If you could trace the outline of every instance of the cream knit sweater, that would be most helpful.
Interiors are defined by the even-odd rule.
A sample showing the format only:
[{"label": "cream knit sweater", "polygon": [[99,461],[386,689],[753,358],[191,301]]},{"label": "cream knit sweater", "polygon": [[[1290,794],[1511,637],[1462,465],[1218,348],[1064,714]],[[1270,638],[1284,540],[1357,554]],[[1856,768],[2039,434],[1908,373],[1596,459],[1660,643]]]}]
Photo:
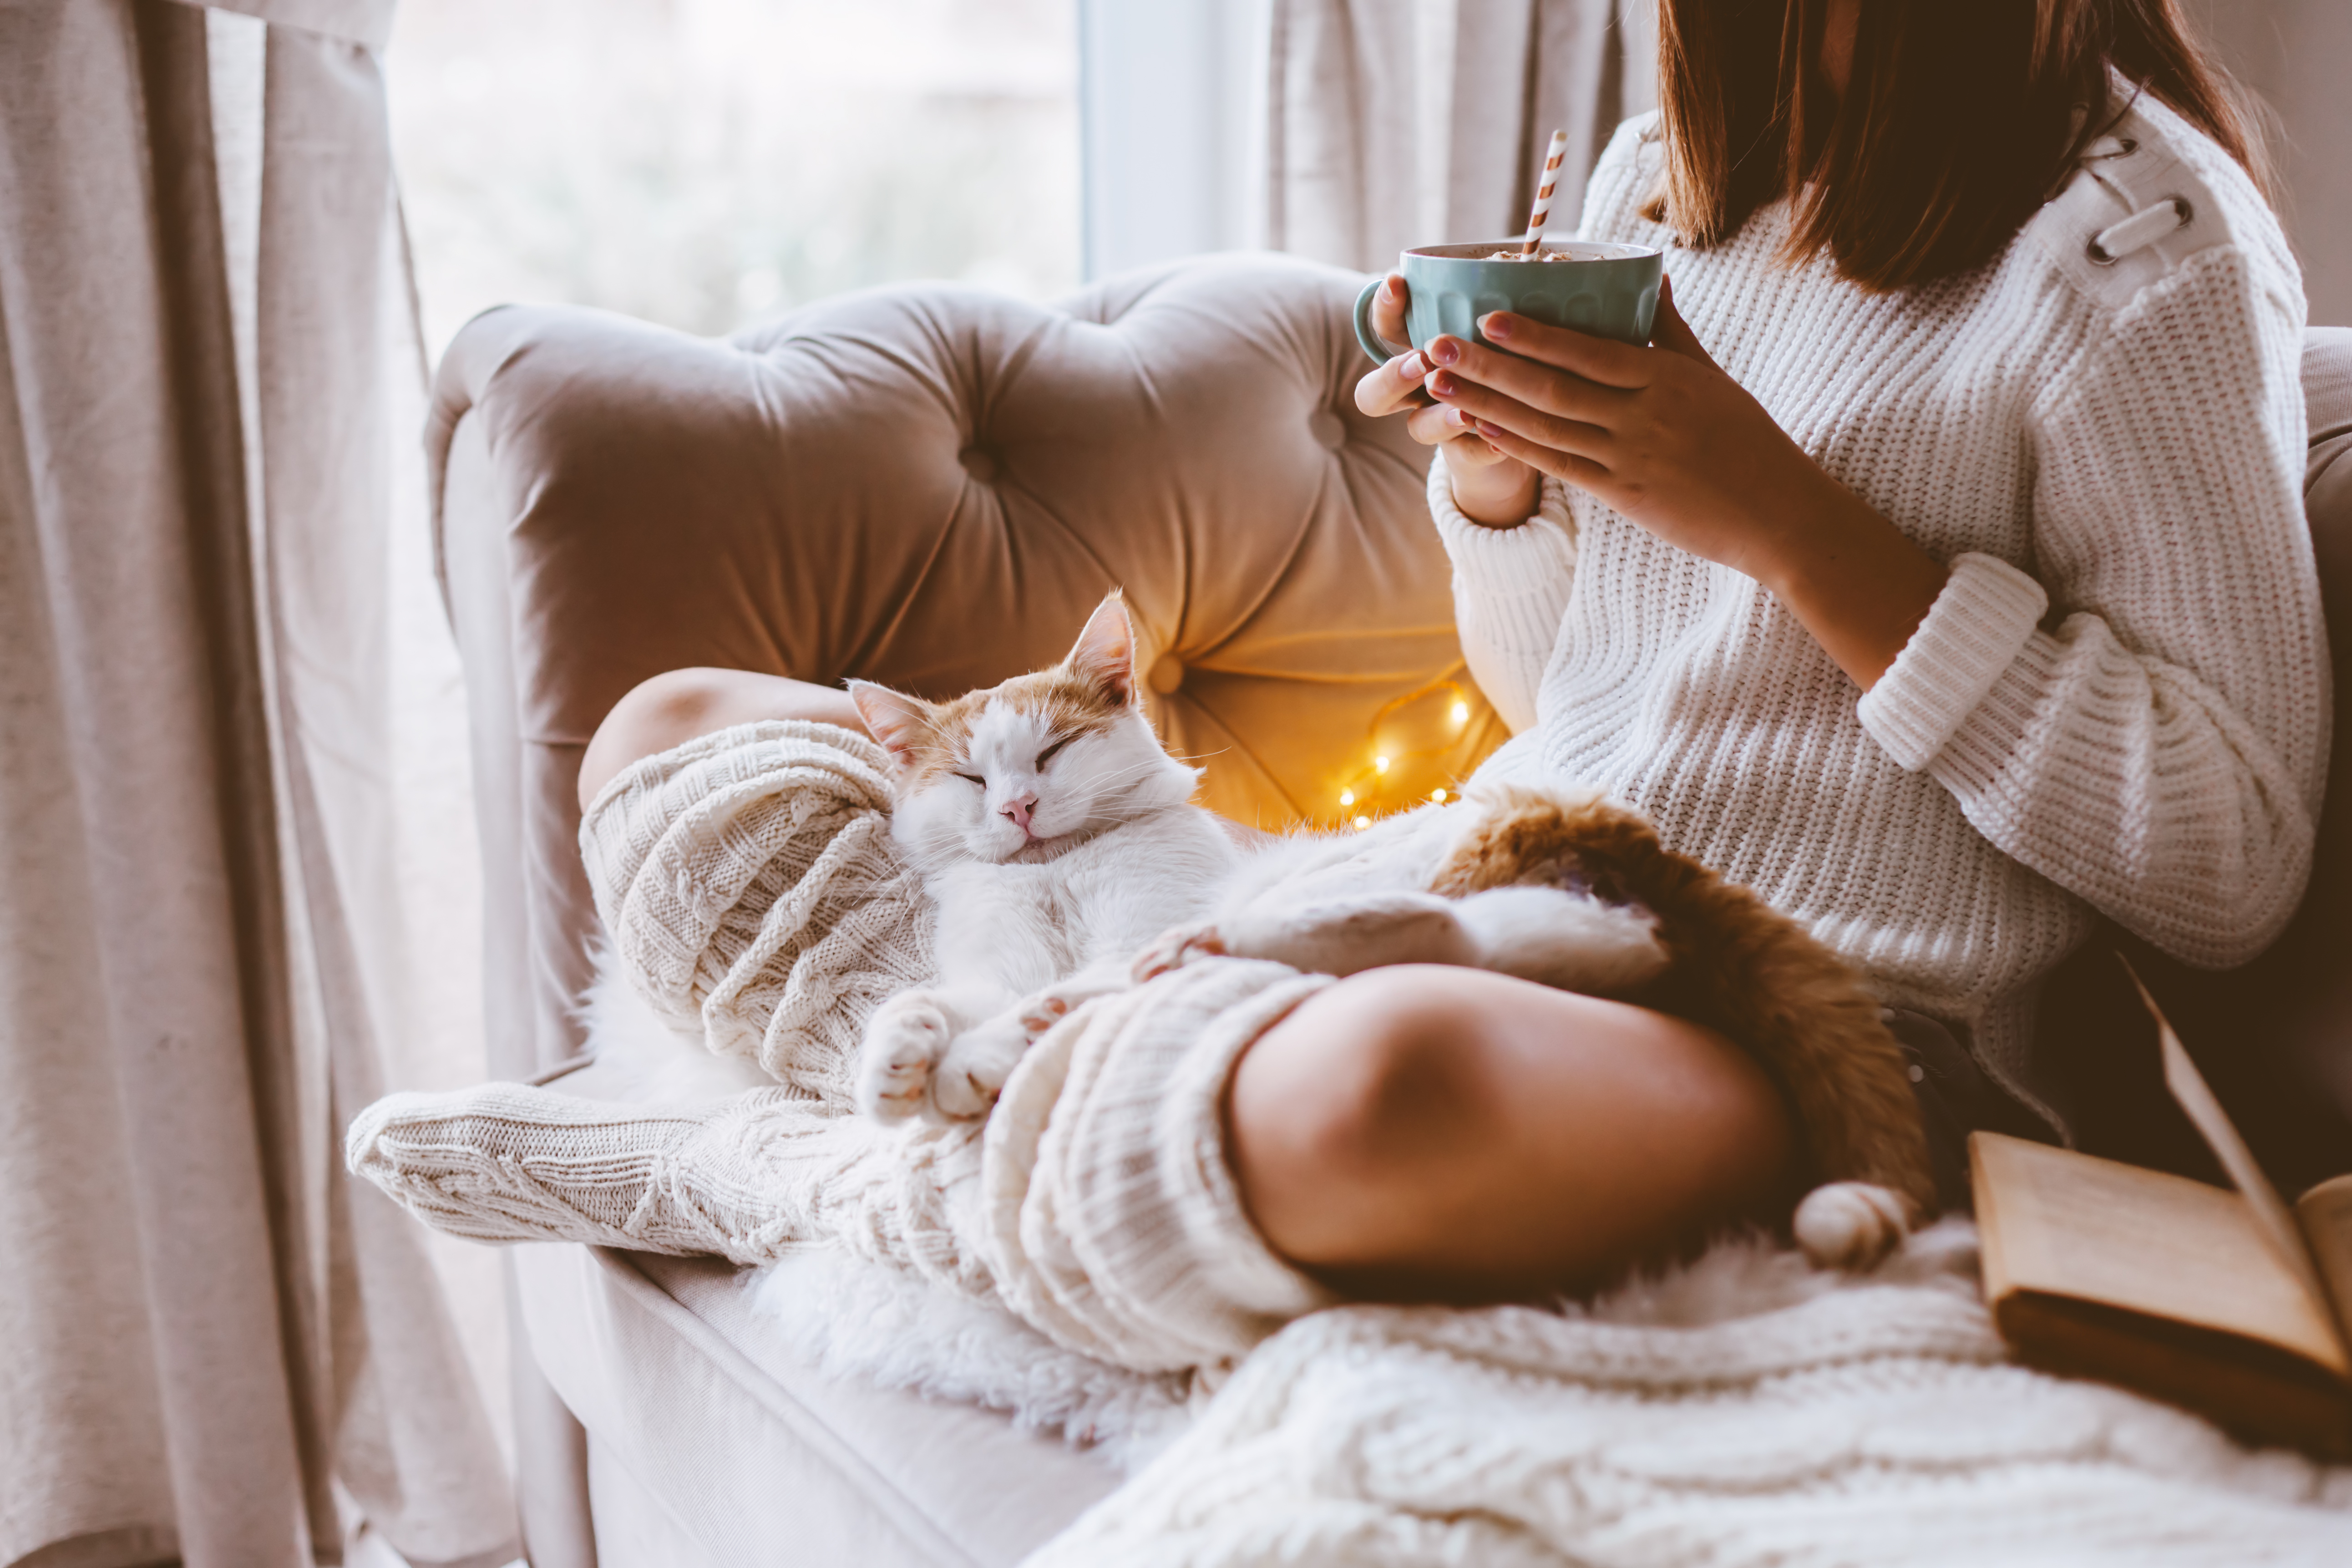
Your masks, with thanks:
[{"label": "cream knit sweater", "polygon": [[1958,1023],[1999,1079],[2063,1125],[2063,1110],[2028,1047],[2034,986],[2105,915],[2189,962],[2219,967],[2247,960],[2283,928],[2305,882],[2326,756],[2330,681],[2316,578],[2298,489],[2306,433],[2298,368],[2305,311],[2299,273],[2270,210],[2227,155],[2168,110],[2143,99],[2000,258],[1969,275],[1904,293],[1873,295],[1838,279],[1826,260],[1783,265],[1786,208],[1769,209],[1716,251],[1685,251],[1637,213],[1660,163],[1653,116],[1622,126],[1592,175],[1582,236],[1665,247],[1677,304],[1708,350],[1809,454],[1951,569],[1949,583],[1888,673],[1864,697],[1790,613],[1752,580],[1670,547],[1589,497],[1549,483],[1537,515],[1515,529],[1482,529],[1454,507],[1443,461],[1432,469],[1432,509],[1454,565],[1458,623],[1473,674],[1519,735],[1486,764],[1490,773],[1544,773],[1601,787],[1654,818],[1667,844],[1754,888],[1869,973],[1889,1001]]}]

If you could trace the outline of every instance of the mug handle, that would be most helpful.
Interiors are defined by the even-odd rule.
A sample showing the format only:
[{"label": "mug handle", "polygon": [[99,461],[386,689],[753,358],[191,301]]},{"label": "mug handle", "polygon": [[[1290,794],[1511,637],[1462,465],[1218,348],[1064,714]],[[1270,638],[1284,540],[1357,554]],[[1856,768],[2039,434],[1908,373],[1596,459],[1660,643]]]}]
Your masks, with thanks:
[{"label": "mug handle", "polygon": [[1370,313],[1374,293],[1384,279],[1384,276],[1375,278],[1367,284],[1360,294],[1354,309],[1354,328],[1360,345],[1376,364],[1385,364],[1394,354],[1371,330]]}]

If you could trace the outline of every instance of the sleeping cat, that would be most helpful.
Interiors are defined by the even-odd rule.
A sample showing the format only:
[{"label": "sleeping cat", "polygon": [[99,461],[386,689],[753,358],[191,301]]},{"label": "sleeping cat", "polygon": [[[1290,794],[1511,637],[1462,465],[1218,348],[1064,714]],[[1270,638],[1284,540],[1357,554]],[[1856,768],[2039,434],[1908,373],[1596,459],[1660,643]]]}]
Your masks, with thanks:
[{"label": "sleeping cat", "polygon": [[1060,665],[937,705],[857,679],[848,687],[866,726],[898,763],[891,835],[923,879],[936,906],[938,984],[892,997],[869,1020],[860,1058],[859,1107],[887,1120],[982,1116],[1030,1040],[1077,999],[1123,984],[1135,952],[1168,927],[1201,917],[1241,856],[1211,813],[1189,805],[1198,773],[1162,749],[1139,705],[1130,622],[1116,591],[1091,616],[1071,653]]},{"label": "sleeping cat", "polygon": [[[1345,973],[1382,963],[1438,962],[1488,968],[1572,989],[1616,994],[1652,979],[1666,963],[1647,916],[1551,888],[1515,887],[1454,900],[1402,889],[1426,886],[1443,854],[1444,836],[1412,818],[1391,818],[1370,835],[1272,839],[1246,853],[1213,815],[1189,803],[1198,774],[1162,749],[1139,702],[1131,625],[1117,591],[1102,601],[1062,664],[936,705],[862,680],[849,683],[863,720],[898,763],[892,836],[922,875],[936,907],[938,984],[893,997],[870,1018],[860,1055],[859,1107],[883,1119],[962,1120],[984,1115],[1028,1044],[1085,998],[1127,985],[1139,956],[1161,935],[1223,919],[1234,941],[1305,970]],[[1303,899],[1269,900],[1287,889]]]},{"label": "sleeping cat", "polygon": [[858,1104],[884,1120],[983,1117],[1030,1042],[1084,1000],[1204,956],[1233,954],[1340,976],[1390,963],[1441,963],[1489,969],[1570,990],[1631,999],[1717,1027],[1747,1047],[1780,1082],[1806,1130],[1820,1187],[1799,1210],[1795,1228],[1816,1261],[1873,1262],[1936,1202],[1906,1063],[1860,978],[1796,924],[1748,891],[1661,846],[1648,823],[1592,795],[1528,788],[1475,788],[1462,804],[1399,814],[1358,835],[1297,835],[1243,848],[1212,814],[1189,803],[1198,774],[1162,749],[1139,703],[1132,629],[1117,591],[1098,606],[1063,663],[939,705],[853,680],[859,713],[898,763],[892,835],[923,878],[936,906],[939,983],[891,998],[868,1021],[859,1068]]}]

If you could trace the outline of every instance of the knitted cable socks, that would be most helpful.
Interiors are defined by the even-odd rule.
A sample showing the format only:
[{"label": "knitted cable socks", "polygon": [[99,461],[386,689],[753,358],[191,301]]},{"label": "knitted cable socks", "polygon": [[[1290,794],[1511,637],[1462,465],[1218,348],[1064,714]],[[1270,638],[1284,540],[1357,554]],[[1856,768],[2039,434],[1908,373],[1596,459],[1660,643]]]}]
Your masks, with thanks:
[{"label": "knitted cable socks", "polygon": [[932,977],[930,900],[888,837],[888,759],[872,740],[829,724],[770,721],[707,734],[635,763],[606,784],[583,815],[580,846],[599,912],[631,984],[672,1025],[701,1034],[713,1052],[747,1058],[805,1097],[845,1111],[853,1102],[850,1072],[866,1019],[883,999]]},{"label": "knitted cable socks", "polygon": [[975,1188],[981,1165],[976,1138],[966,1132],[895,1140],[866,1120],[826,1111],[784,1088],[751,1091],[711,1107],[676,1110],[579,1099],[525,1085],[494,1084],[446,1094],[395,1093],[369,1106],[347,1133],[347,1162],[430,1226],[484,1242],[563,1240],[677,1255],[716,1254],[743,1266],[771,1261],[794,1244],[823,1239],[865,1258],[895,1263],[970,1294],[986,1294],[990,1278],[977,1250],[960,1246],[945,1212],[950,1193]]},{"label": "knitted cable socks", "polygon": [[564,1240],[668,1253],[713,1253],[747,1266],[772,1260],[795,1245],[825,1244],[900,1266],[967,1295],[992,1296],[1063,1347],[1139,1371],[1164,1372],[1234,1361],[1287,1321],[1332,1298],[1271,1252],[1251,1226],[1225,1163],[1220,1104],[1232,1065],[1259,1035],[1329,981],[1264,962],[1214,958],[1087,1005],[1051,1029],[1016,1069],[984,1128],[893,1128],[814,1104],[785,1089],[753,1090],[706,1109],[680,1110],[585,1100],[520,1084],[385,1097],[352,1123],[346,1161],[428,1226],[487,1241]]}]

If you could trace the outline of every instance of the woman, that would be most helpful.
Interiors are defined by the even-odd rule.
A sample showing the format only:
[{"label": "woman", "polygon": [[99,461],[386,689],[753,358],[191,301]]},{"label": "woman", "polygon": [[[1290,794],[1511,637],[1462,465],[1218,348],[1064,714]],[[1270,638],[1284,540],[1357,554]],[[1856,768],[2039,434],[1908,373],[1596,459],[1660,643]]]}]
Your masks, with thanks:
[{"label": "woman", "polygon": [[[2326,743],[2326,654],[2299,500],[2301,283],[2231,115],[2168,0],[1661,1],[1661,114],[1622,127],[1591,178],[1584,237],[1666,246],[1672,282],[1651,348],[1627,348],[1499,314],[1480,322],[1495,348],[1444,337],[1365,376],[1357,401],[1437,447],[1430,504],[1454,564],[1459,626],[1475,675],[1518,734],[1486,771],[1597,784],[1654,818],[1666,843],[1753,887],[1871,974],[1932,1078],[1922,1098],[1944,1153],[2005,1104],[2062,1127],[2028,1033],[2032,988],[2105,914],[2192,963],[2242,962],[2284,925],[2306,876]],[[1358,1291],[1485,1298],[1583,1280],[1726,1220],[1784,1206],[1801,1165],[1798,1131],[1773,1085],[1727,1040],[1680,1019],[1474,971],[1401,966],[1334,984],[1255,1040],[1229,1084],[1227,1151],[1255,1226],[1283,1256]],[[856,722],[841,694],[739,673],[679,672],[633,692],[601,729],[583,770],[583,800],[633,758],[730,722],[781,715]],[[1389,279],[1374,324],[1401,340],[1403,280]]]}]

